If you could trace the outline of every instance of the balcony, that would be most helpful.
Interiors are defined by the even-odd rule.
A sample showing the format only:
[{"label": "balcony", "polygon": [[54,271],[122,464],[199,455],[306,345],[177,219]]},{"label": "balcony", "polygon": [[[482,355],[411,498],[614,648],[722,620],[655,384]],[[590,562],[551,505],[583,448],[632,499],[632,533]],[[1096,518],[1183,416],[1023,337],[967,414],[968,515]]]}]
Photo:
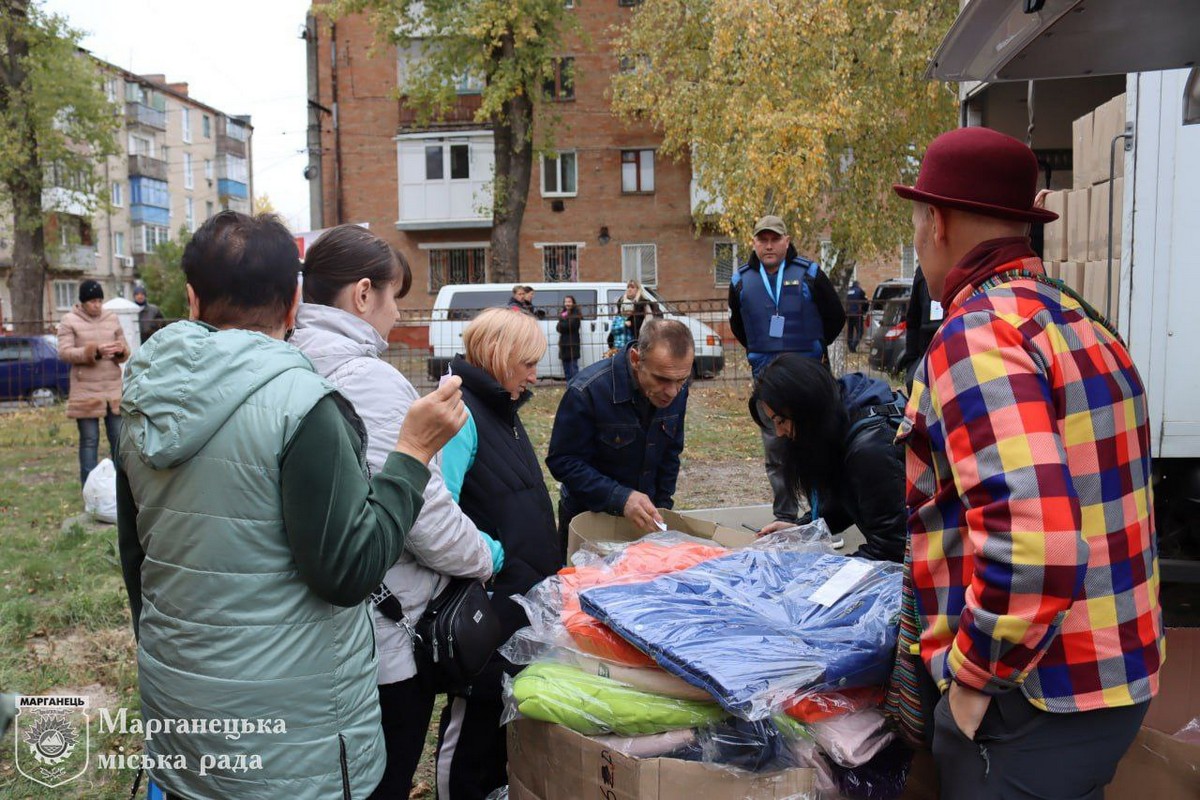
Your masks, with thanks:
[{"label": "balcony", "polygon": [[166,111],[155,109],[140,103],[130,102],[126,104],[126,117],[128,125],[137,125],[161,131],[166,131],[167,127]]},{"label": "balcony", "polygon": [[129,159],[128,170],[130,176],[142,176],[164,181],[168,181],[168,166],[167,161],[144,155],[131,155]]},{"label": "balcony", "polygon": [[466,94],[457,96],[456,101],[441,119],[435,120],[426,125],[419,125],[417,112],[401,98],[399,102],[398,128],[400,132],[408,132],[420,130],[436,130],[466,128],[478,128],[480,124],[475,121],[475,115],[481,104],[481,96],[477,94]]},{"label": "balcony", "polygon": [[230,136],[218,133],[216,137],[216,146],[218,155],[233,155],[242,158],[246,158],[246,143]]},{"label": "balcony", "polygon": [[170,224],[170,209],[142,204],[135,204],[130,206],[130,214],[131,222],[135,224],[151,224],[155,225],[166,226]]},{"label": "balcony", "polygon": [[474,130],[450,133],[443,136],[436,133],[409,134],[396,137],[399,172],[399,214],[394,227],[405,231],[491,228],[492,223],[493,137],[490,130],[480,130],[477,125]]},{"label": "balcony", "polygon": [[46,255],[51,271],[61,274],[66,273],[83,273],[92,271],[95,266],[97,252],[95,248],[89,245],[76,245],[72,246],[62,246],[55,248],[47,248]]},{"label": "balcony", "polygon": [[246,183],[227,178],[220,178],[218,181],[218,195],[222,200],[229,198],[248,199],[248,188]]}]

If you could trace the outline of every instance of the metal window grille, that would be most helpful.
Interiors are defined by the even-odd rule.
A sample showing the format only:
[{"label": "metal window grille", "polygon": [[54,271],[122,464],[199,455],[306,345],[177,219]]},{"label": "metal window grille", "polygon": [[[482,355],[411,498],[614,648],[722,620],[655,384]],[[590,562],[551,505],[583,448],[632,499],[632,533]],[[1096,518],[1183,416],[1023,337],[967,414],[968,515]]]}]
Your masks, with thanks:
[{"label": "metal window grille", "polygon": [[912,278],[915,276],[916,262],[916,256],[914,247],[910,244],[904,244],[901,250],[901,277],[908,278]]},{"label": "metal window grille", "polygon": [[714,250],[714,285],[719,288],[728,288],[731,282],[733,272],[739,265],[737,244],[733,242],[715,242],[713,246]]},{"label": "metal window grille", "polygon": [[638,280],[643,286],[654,287],[657,283],[657,247],[653,244],[628,244],[622,246],[622,280],[627,281],[633,279]]},{"label": "metal window grille", "polygon": [[562,245],[545,245],[542,249],[544,280],[550,282],[579,281],[578,256],[578,245]]},{"label": "metal window grille", "polygon": [[486,276],[486,248],[456,248],[434,249],[429,251],[429,291],[436,294],[444,285],[457,284],[485,283]]}]

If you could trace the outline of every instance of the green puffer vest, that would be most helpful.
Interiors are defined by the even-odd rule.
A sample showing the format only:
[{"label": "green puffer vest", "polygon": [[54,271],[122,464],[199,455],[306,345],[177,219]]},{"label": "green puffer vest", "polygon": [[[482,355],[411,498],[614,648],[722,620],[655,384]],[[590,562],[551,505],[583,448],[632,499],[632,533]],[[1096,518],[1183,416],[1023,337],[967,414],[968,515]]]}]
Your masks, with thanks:
[{"label": "green puffer vest", "polygon": [[375,681],[377,668],[372,627],[366,604],[344,609],[320,600],[298,576],[281,518],[280,456],[306,415],[333,387],[316,374],[307,358],[289,344],[247,331],[219,331],[198,323],[180,322],[160,330],[127,365],[120,455],[138,510],[138,536],[144,551],[138,661],[143,720],[160,722],[164,730],[145,741],[148,758],[185,756],[186,770],[150,769],[151,775],[168,791],[189,798],[289,799],[363,798],[379,782],[385,762]]}]

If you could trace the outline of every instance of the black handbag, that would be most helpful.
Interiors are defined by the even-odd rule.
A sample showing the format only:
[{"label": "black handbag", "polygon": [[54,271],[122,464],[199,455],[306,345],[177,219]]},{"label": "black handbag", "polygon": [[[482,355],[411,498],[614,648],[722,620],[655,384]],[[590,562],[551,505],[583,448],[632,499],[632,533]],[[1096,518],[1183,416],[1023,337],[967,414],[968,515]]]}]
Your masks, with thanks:
[{"label": "black handbag", "polygon": [[382,614],[408,631],[419,670],[429,677],[438,692],[465,693],[504,640],[503,630],[482,583],[470,578],[453,578],[437,596],[432,598],[414,627],[407,618],[399,601],[383,583],[370,599]]}]

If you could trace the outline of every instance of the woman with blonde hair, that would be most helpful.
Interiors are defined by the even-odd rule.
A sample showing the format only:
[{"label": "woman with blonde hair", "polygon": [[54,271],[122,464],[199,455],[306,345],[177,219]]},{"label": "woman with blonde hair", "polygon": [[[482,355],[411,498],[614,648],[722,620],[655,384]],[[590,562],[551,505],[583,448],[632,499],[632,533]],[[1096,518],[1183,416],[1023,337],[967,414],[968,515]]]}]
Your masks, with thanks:
[{"label": "woman with blonde hair", "polygon": [[[470,414],[467,424],[443,451],[443,469],[448,486],[462,485],[458,503],[478,528],[500,542],[506,557],[491,586],[493,605],[507,637],[529,623],[523,611],[509,597],[525,593],[561,567],[555,518],[540,463],[519,416],[519,409],[531,396],[529,389],[537,380],[537,365],[547,348],[547,341],[536,318],[502,309],[488,309],[473,320],[462,334],[465,354],[452,360],[449,371],[461,378],[464,401]],[[498,724],[502,711],[501,676],[516,669],[497,654],[472,686],[469,696],[454,696],[442,715],[439,731],[437,770],[438,797],[444,800],[478,799],[506,784],[506,731]]]},{"label": "woman with blonde hair", "polygon": [[627,288],[618,305],[619,321],[614,320],[614,327],[620,327],[614,338],[614,347],[620,349],[626,344],[639,338],[640,332],[647,316],[661,317],[662,313],[657,304],[648,297],[639,281],[631,278],[627,284]]}]

